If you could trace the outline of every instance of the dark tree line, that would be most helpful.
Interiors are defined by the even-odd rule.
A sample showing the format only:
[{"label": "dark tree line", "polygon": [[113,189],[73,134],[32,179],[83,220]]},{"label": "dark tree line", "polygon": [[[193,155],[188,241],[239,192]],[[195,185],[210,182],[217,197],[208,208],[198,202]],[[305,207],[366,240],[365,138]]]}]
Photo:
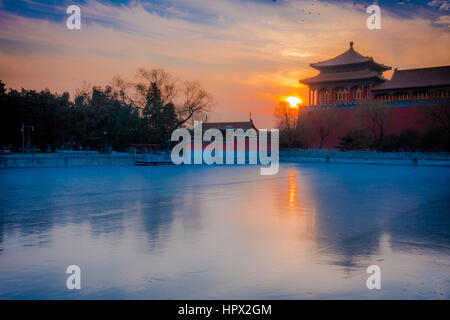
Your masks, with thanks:
[{"label": "dark tree line", "polygon": [[21,151],[23,142],[22,126],[25,126],[25,146],[31,139],[31,145],[43,151],[54,151],[58,149],[76,150],[125,151],[130,144],[152,143],[165,144],[170,138],[170,134],[174,129],[202,116],[212,104],[210,96],[196,83],[190,85],[190,89],[180,90],[186,94],[185,99],[180,98],[177,107],[175,102],[177,98],[176,83],[172,83],[171,95],[167,95],[168,85],[165,72],[161,70],[142,71],[154,76],[134,84],[116,80],[114,85],[104,87],[96,86],[82,90],[71,100],[68,93],[59,94],[53,93],[47,89],[40,91],[7,89],[6,84],[0,81],[0,146],[10,146],[15,151]]},{"label": "dark tree line", "polygon": [[383,104],[376,101],[367,100],[363,102],[359,108],[355,112],[356,116],[361,120],[363,125],[358,128],[352,129],[343,136],[339,137],[340,142],[337,147],[342,150],[356,150],[367,149],[388,152],[407,151],[411,152],[420,151],[424,152],[445,151],[450,151],[450,107],[447,105],[439,105],[422,109],[422,117],[425,127],[420,131],[410,128],[405,129],[398,134],[388,132],[392,127],[389,110]]}]

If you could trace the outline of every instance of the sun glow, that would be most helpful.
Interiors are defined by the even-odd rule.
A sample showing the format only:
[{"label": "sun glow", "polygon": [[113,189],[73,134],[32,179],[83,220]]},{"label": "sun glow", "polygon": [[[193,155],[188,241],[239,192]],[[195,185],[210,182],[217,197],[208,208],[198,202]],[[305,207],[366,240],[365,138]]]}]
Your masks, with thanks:
[{"label": "sun glow", "polygon": [[289,96],[289,97],[285,99],[289,104],[291,108],[298,108],[299,104],[301,104],[302,100],[297,97],[293,96]]}]

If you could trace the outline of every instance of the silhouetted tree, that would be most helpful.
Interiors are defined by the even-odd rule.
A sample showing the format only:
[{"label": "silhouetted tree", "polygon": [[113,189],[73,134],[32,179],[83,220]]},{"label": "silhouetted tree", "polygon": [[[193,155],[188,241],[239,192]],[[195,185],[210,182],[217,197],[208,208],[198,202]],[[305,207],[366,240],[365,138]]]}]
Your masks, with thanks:
[{"label": "silhouetted tree", "polygon": [[319,149],[322,149],[325,141],[330,135],[338,126],[337,114],[335,109],[325,109],[321,110],[316,110],[305,113],[304,120],[307,124],[310,130],[314,132],[318,135],[319,139]]},{"label": "silhouetted tree", "polygon": [[[202,116],[212,105],[212,97],[196,82],[189,82],[179,85],[163,70],[157,69],[146,71],[142,69],[138,73],[139,82],[130,85],[116,77],[114,86],[101,87],[84,85],[71,102],[68,92],[61,95],[51,92],[47,89],[39,92],[32,90],[7,90],[5,84],[0,80],[0,145],[12,145],[17,152],[22,146],[22,126],[33,126],[35,130],[31,132],[26,128],[27,141],[31,135],[31,143],[44,151],[60,149],[91,149],[108,151],[112,148],[118,150],[126,150],[130,143],[165,143],[174,129]],[[128,91],[131,87],[135,89],[136,99],[130,99]]]},{"label": "silhouetted tree", "polygon": [[419,148],[420,140],[420,134],[417,130],[409,129],[404,129],[400,134],[398,138],[398,143],[399,149],[406,151],[414,152],[415,151]]},{"label": "silhouetted tree", "polygon": [[379,147],[379,151],[386,152],[391,152],[398,151],[400,147],[399,139],[399,135],[395,134],[390,134],[386,136],[385,136]]},{"label": "silhouetted tree", "polygon": [[147,125],[149,137],[150,140],[155,143],[165,143],[170,137],[171,131],[176,127],[178,120],[175,113],[175,109],[173,103],[171,102],[164,104],[161,94],[161,92],[156,82],[151,84],[151,85],[147,93],[146,101],[148,101],[143,110],[143,116],[147,121]]},{"label": "silhouetted tree", "polygon": [[340,137],[339,138],[340,141],[338,145],[338,148],[343,151],[347,151],[364,149],[368,148],[369,144],[369,140],[367,136],[366,129],[359,130],[355,129],[348,131],[344,136]]},{"label": "silhouetted tree", "polygon": [[49,151],[62,148],[76,149],[81,148],[87,148],[104,149],[109,146],[116,148],[122,148],[135,141],[140,120],[138,112],[132,106],[122,103],[111,87],[102,88],[96,87],[80,91],[71,103],[68,92],[61,95],[52,93],[47,89],[40,92],[32,90],[6,90],[2,81],[0,87],[0,124],[1,136],[0,144],[12,145],[14,150],[18,151],[22,146],[22,125],[35,127],[33,132],[26,131],[27,136],[31,135],[31,142],[43,151]]},{"label": "silhouetted tree", "polygon": [[375,149],[379,148],[383,140],[386,131],[389,125],[389,111],[381,102],[374,100],[367,99],[361,102],[360,106],[355,110],[355,115],[360,121],[362,126],[367,128],[371,134],[372,138],[371,149]]},{"label": "silhouetted tree", "polygon": [[[438,131],[440,131],[442,136],[439,140],[441,141],[441,148],[450,151],[450,105],[439,105],[423,109],[426,117],[429,123],[428,133],[430,137]],[[432,148],[436,148],[435,146]]]},{"label": "silhouetted tree", "polygon": [[[151,87],[155,86],[159,89],[162,106],[166,106],[171,103],[175,112],[176,119],[169,131],[173,131],[176,128],[181,127],[187,124],[192,124],[194,120],[202,120],[206,114],[214,104],[212,96],[202,87],[198,81],[189,81],[181,82],[175,79],[163,69],[155,69],[147,70],[142,68],[137,71],[136,78],[137,82],[127,82],[117,75],[113,80],[114,85],[120,97],[138,109],[143,110],[152,102],[148,100],[151,96],[150,93],[155,90]],[[169,119],[173,118],[169,110]]]},{"label": "silhouetted tree", "polygon": [[290,107],[286,101],[281,101],[275,111],[275,115],[278,120],[277,127],[279,128],[280,136],[280,145],[283,147],[304,147],[306,142],[305,135],[305,131],[303,126],[298,124],[299,118],[298,114],[300,109]]}]

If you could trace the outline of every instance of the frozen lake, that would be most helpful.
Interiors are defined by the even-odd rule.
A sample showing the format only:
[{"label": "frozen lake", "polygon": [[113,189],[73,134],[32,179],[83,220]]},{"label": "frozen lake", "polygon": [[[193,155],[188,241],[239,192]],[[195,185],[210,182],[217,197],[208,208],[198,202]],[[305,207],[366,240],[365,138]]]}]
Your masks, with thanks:
[{"label": "frozen lake", "polygon": [[[259,176],[259,167],[227,166],[98,167],[0,170],[0,299],[45,298],[179,299],[216,298],[256,299],[367,298],[391,298],[450,299],[450,168],[438,167],[389,166],[330,164],[283,164],[276,176]],[[81,267],[81,290],[67,290],[66,285],[66,267],[74,264]],[[374,264],[381,268],[381,290],[368,290],[366,268]]]}]

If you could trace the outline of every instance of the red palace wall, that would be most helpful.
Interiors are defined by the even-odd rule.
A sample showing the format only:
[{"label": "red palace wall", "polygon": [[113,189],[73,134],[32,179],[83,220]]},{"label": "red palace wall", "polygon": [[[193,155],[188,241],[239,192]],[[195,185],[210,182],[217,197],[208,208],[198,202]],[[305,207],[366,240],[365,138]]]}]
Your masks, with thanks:
[{"label": "red palace wall", "polygon": [[[430,105],[425,107],[393,107],[389,108],[390,114],[385,133],[385,135],[393,133],[398,134],[405,129],[411,128],[419,131],[423,131],[427,124],[425,113],[425,108],[432,108]],[[338,124],[336,128],[332,130],[329,136],[325,139],[323,147],[325,149],[336,149],[339,142],[339,137],[344,136],[350,129],[362,129],[363,126],[354,115],[355,109],[349,110],[337,110],[337,118]],[[320,139],[316,130],[308,130],[308,148],[318,148]]]}]

